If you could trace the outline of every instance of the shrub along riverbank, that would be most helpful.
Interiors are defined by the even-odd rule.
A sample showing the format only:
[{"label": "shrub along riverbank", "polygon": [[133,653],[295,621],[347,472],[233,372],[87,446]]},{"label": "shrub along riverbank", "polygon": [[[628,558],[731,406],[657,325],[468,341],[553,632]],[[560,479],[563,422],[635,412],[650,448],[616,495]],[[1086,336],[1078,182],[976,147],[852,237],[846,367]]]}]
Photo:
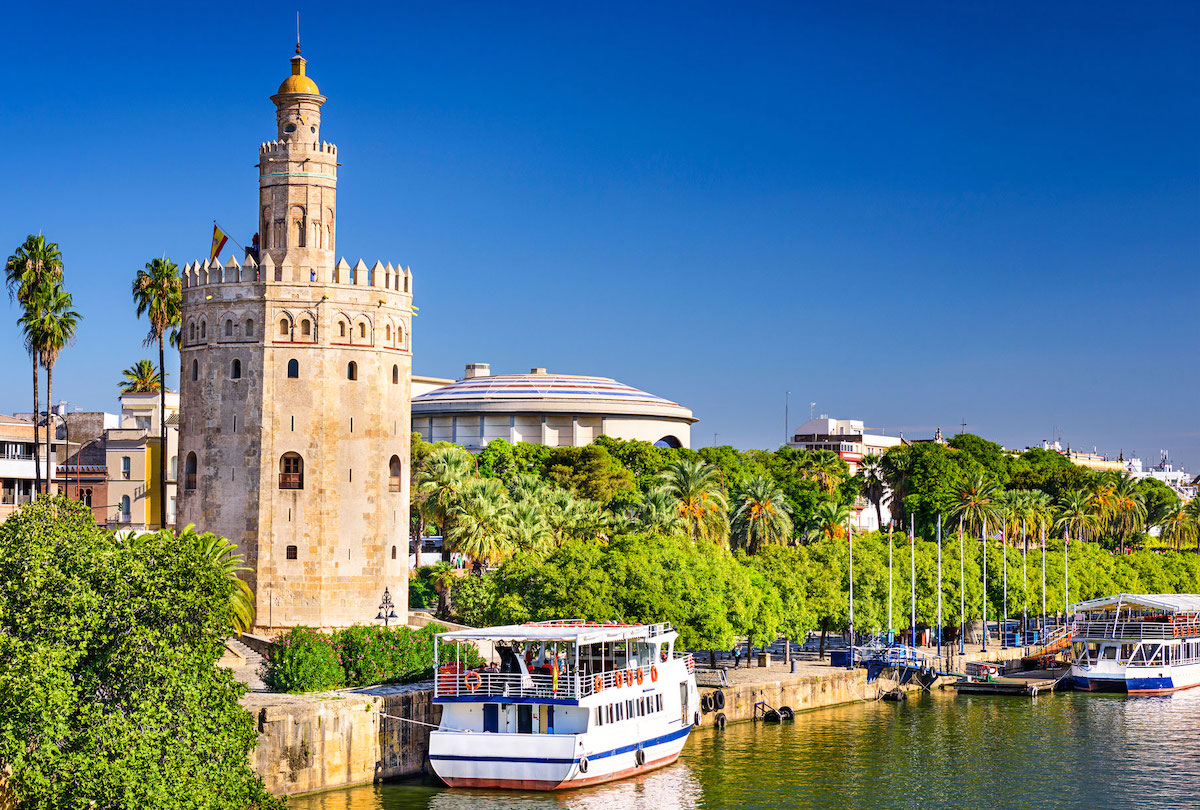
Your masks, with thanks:
[{"label": "shrub along riverbank", "polygon": [[[293,693],[393,683],[405,683],[432,678],[434,663],[434,635],[447,630],[442,625],[431,624],[419,629],[358,626],[327,634],[300,625],[275,639],[271,652],[263,659],[263,681],[273,691]],[[482,662],[474,648],[464,644],[468,665],[477,666]],[[443,664],[453,659],[453,649],[443,649],[438,652]]]}]

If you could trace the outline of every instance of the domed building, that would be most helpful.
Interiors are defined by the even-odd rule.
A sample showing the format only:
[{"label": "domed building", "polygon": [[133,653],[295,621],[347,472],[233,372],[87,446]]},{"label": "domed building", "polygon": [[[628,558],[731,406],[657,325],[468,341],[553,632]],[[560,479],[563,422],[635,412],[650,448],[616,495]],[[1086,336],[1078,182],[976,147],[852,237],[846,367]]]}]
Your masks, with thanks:
[{"label": "domed building", "polygon": [[664,398],[605,377],[549,373],[545,368],[532,368],[528,374],[491,375],[489,363],[468,364],[461,380],[413,377],[412,429],[429,442],[447,441],[477,452],[495,439],[553,446],[585,446],[601,435],[628,440],[640,440],[671,447],[690,447],[691,425],[697,421],[691,410]]}]

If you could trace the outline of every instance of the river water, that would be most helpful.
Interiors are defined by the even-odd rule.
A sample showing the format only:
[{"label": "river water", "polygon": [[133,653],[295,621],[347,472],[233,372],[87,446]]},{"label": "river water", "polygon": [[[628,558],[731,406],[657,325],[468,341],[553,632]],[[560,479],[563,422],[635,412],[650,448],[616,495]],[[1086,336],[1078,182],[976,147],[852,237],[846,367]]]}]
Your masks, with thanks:
[{"label": "river water", "polygon": [[936,808],[1200,808],[1200,693],[1199,689],[1162,698],[1071,693],[1025,698],[990,696],[957,696],[950,690],[911,696],[905,703],[857,703],[801,714],[789,725],[737,724],[721,732],[705,729],[694,732],[677,764],[637,778],[584,789],[550,794],[444,789],[428,781],[408,781],[334,791],[291,800],[295,810],[465,810],[469,808],[584,810],[643,808],[650,810],[726,808],[909,808],[917,810]]}]

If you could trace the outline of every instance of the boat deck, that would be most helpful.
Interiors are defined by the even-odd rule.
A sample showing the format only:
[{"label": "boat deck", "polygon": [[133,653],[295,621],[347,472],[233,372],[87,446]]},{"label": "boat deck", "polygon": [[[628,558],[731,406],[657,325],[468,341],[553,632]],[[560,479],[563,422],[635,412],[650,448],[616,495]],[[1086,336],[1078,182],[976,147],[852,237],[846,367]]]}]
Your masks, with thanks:
[{"label": "boat deck", "polygon": [[1066,673],[1066,670],[1030,670],[992,678],[991,680],[961,679],[949,685],[960,693],[983,694],[1002,694],[1026,696],[1035,696],[1041,693],[1054,691],[1058,683]]}]

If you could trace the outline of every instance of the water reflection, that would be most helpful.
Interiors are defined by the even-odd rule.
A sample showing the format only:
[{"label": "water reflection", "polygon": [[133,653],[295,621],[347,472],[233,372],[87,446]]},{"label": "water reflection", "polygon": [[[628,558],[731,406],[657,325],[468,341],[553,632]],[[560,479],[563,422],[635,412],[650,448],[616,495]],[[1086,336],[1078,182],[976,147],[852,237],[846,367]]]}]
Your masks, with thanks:
[{"label": "water reflection", "polygon": [[1200,806],[1200,762],[1195,744],[1200,737],[1200,689],[1165,697],[1128,698],[1123,696],[1073,693],[1025,698],[961,696],[940,692],[911,699],[904,704],[862,703],[800,715],[792,726],[737,725],[721,733],[705,730],[694,733],[678,764],[634,779],[562,793],[448,790],[430,783],[407,782],[330,792],[291,800],[296,810],[464,810],[468,808],[587,810],[642,808],[658,810],[758,807],[799,808],[910,808],[920,810],[1007,805],[1055,808],[1160,807]]}]

